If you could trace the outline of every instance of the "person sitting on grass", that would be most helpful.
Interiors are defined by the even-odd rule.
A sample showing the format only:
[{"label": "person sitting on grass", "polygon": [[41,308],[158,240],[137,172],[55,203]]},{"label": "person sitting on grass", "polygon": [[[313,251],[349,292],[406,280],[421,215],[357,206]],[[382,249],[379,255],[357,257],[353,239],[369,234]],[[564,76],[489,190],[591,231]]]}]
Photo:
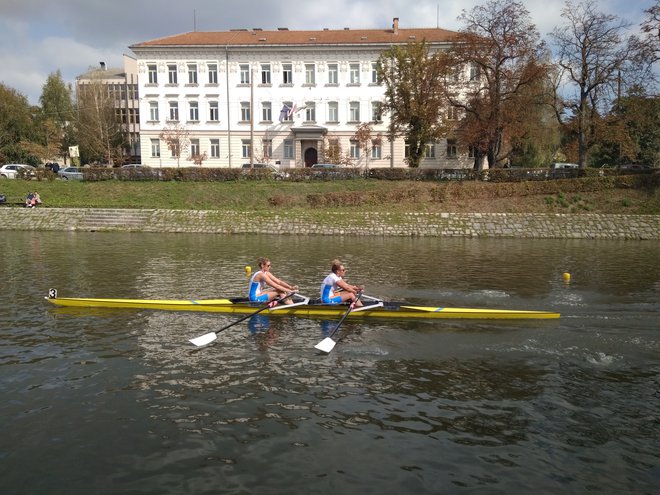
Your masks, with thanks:
[{"label": "person sitting on grass", "polygon": [[34,192],[28,193],[28,194],[25,201],[25,206],[31,208],[33,208],[42,203],[38,192]]}]

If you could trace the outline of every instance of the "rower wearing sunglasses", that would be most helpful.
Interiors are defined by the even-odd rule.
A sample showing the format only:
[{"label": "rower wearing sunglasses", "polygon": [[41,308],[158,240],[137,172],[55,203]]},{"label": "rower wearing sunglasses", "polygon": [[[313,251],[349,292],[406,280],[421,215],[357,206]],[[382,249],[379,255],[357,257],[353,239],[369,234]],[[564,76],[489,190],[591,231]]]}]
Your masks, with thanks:
[{"label": "rower wearing sunglasses", "polygon": [[[271,272],[272,262],[267,258],[263,257],[258,259],[258,263],[260,270],[256,272],[251,276],[249,284],[249,298],[251,302],[269,302],[277,298],[282,298],[288,293],[294,292],[298,290],[298,286],[292,285],[274,276]],[[287,304],[292,304],[291,298],[287,298],[281,302]]]},{"label": "rower wearing sunglasses", "polygon": [[355,301],[355,306],[358,307],[362,306],[362,302],[356,298],[358,293],[362,291],[363,287],[349,284],[343,278],[346,271],[345,266],[336,258],[332,263],[330,274],[326,276],[321,286],[321,299],[324,304],[340,304],[348,301],[351,302]]}]

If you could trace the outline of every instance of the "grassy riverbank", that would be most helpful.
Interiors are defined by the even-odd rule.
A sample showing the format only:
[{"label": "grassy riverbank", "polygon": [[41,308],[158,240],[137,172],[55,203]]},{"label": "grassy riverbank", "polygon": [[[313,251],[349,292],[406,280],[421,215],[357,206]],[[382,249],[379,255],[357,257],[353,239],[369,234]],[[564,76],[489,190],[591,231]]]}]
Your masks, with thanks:
[{"label": "grassy riverbank", "polygon": [[500,183],[473,181],[428,182],[418,181],[392,181],[368,179],[293,182],[264,180],[254,181],[194,182],[146,182],[113,180],[93,182],[50,180],[38,181],[0,180],[0,194],[6,195],[8,204],[21,204],[28,191],[38,191],[46,207],[137,208],[253,211],[315,209],[349,210],[403,212],[410,211],[449,212],[513,213],[518,212],[549,213],[660,214],[660,196],[653,176],[591,177],[545,181]]}]

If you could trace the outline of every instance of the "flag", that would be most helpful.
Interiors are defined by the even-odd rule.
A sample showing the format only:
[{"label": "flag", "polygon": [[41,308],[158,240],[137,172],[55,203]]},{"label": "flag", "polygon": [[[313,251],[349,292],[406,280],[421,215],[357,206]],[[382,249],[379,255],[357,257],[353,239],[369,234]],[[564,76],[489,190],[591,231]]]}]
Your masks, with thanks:
[{"label": "flag", "polygon": [[300,109],[298,109],[296,104],[294,102],[290,110],[289,115],[291,116],[295,115],[295,113]]},{"label": "flag", "polygon": [[279,118],[279,121],[282,122],[288,119],[290,114],[290,108],[286,105],[284,105],[281,110]]}]

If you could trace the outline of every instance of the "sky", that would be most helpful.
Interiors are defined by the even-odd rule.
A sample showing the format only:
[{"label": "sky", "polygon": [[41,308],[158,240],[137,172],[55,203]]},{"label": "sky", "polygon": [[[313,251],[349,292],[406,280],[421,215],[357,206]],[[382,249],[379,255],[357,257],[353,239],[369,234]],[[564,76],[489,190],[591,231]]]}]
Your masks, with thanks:
[{"label": "sky", "polygon": [[[485,4],[486,0],[334,0],[328,2],[289,0],[245,0],[238,2],[223,0],[190,0],[186,1],[158,0],[0,0],[0,82],[24,94],[31,104],[37,104],[48,75],[60,70],[65,82],[73,84],[76,77],[105,62],[108,67],[122,67],[122,54],[131,54],[129,46],[141,42],[190,31],[224,31],[237,28],[260,28],[268,30],[286,27],[292,30],[313,29],[390,29],[394,17],[400,18],[400,28],[438,27],[457,31],[464,26],[458,19],[462,11]],[[561,12],[565,0],[522,0],[543,39],[557,26],[562,24]],[[636,31],[647,9],[659,0],[597,0],[600,11],[618,16],[631,23]]]}]

